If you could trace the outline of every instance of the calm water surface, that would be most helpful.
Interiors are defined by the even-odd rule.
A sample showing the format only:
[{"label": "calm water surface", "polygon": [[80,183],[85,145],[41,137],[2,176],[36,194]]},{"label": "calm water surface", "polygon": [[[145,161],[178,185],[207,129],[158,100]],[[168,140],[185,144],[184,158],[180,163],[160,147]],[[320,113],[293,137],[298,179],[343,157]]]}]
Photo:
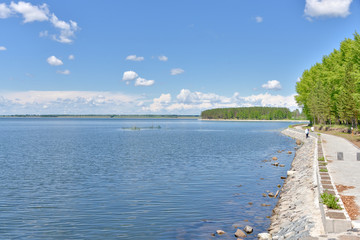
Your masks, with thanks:
[{"label": "calm water surface", "polygon": [[[235,225],[241,226],[250,225],[256,230],[248,239],[254,238],[258,233],[266,230],[270,223],[268,218],[277,200],[261,197],[268,190],[276,193],[278,183],[282,184],[280,177],[286,175],[294,154],[287,154],[288,150],[294,151],[295,141],[280,134],[280,130],[287,127],[290,123],[277,122],[209,122],[194,120],[150,120],[114,119],[0,119],[0,239],[187,239],[216,239],[210,235],[219,228],[229,233],[220,239],[234,239]],[[275,167],[263,160],[269,159],[276,155],[285,168]],[[142,130],[130,130],[135,126]],[[278,149],[287,151],[278,153]],[[151,126],[162,127],[150,129]],[[266,208],[262,203],[269,204]]]}]

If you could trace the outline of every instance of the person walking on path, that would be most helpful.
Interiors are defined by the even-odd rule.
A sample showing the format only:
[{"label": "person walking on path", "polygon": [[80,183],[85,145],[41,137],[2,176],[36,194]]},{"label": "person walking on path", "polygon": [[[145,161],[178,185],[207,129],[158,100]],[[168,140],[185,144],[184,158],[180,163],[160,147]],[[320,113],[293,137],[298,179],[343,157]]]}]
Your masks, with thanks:
[{"label": "person walking on path", "polygon": [[308,138],[309,134],[309,129],[307,127],[305,130],[306,138]]}]

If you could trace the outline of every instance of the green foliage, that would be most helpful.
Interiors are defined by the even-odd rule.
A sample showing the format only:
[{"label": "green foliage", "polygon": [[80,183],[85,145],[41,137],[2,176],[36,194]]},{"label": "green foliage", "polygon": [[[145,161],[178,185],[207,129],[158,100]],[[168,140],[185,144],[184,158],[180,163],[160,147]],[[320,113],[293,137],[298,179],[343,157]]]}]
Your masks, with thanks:
[{"label": "green foliage", "polygon": [[321,172],[327,172],[329,171],[325,168],[318,170]]},{"label": "green foliage", "polygon": [[303,107],[303,111],[312,123],[325,124],[340,124],[351,125],[354,127],[358,126],[360,111],[360,35],[356,32],[353,39],[346,39],[341,42],[339,50],[335,50],[327,56],[324,56],[321,63],[317,63],[308,70],[304,71],[300,80],[296,85],[296,90],[298,94],[295,98],[298,104]]},{"label": "green foliage", "polygon": [[322,203],[326,205],[328,207],[332,209],[342,209],[338,203],[339,199],[335,199],[337,198],[333,195],[329,193],[327,193],[326,191],[322,194],[321,195]]},{"label": "green foliage", "polygon": [[318,161],[325,161],[325,158],[324,157],[320,157],[319,156]]},{"label": "green foliage", "polygon": [[239,108],[221,108],[206,110],[201,113],[201,119],[230,119],[253,120],[276,120],[293,119],[296,117],[300,117],[301,115],[298,110],[293,112],[292,112],[287,108],[265,107],[243,107]]}]

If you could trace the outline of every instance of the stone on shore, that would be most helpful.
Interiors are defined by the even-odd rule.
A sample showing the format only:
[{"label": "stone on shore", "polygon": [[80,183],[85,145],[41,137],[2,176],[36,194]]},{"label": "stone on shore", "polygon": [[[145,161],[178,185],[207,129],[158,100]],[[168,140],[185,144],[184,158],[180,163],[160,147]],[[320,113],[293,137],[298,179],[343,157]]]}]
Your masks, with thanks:
[{"label": "stone on shore", "polygon": [[282,185],[277,197],[281,196],[276,206],[273,210],[273,214],[271,218],[271,224],[268,230],[272,238],[263,237],[258,239],[306,239],[311,236],[318,236],[324,233],[320,210],[317,204],[316,199],[317,189],[313,187],[316,180],[314,168],[314,155],[316,155],[316,139],[306,139],[301,129],[286,129],[281,133],[297,139],[296,144],[298,145],[294,159],[291,164],[291,169],[287,173],[286,181]]},{"label": "stone on shore", "polygon": [[258,239],[261,240],[272,240],[271,234],[267,233],[259,233],[258,235]]},{"label": "stone on shore", "polygon": [[270,192],[269,194],[268,192],[268,196],[272,198],[273,197],[275,196],[274,193]]},{"label": "stone on shore", "polygon": [[289,171],[291,170],[287,171],[287,175],[289,176],[294,175],[296,171]]},{"label": "stone on shore", "polygon": [[218,235],[222,235],[225,234],[225,231],[221,230],[216,230],[216,232]]},{"label": "stone on shore", "polygon": [[272,161],[273,160],[275,161],[279,159],[276,157],[272,157]]},{"label": "stone on shore", "polygon": [[235,233],[235,236],[239,238],[243,238],[247,236],[242,230],[238,229],[237,229]]},{"label": "stone on shore", "polygon": [[244,227],[244,231],[249,234],[250,233],[254,232],[253,231],[253,228],[250,226],[248,225]]}]

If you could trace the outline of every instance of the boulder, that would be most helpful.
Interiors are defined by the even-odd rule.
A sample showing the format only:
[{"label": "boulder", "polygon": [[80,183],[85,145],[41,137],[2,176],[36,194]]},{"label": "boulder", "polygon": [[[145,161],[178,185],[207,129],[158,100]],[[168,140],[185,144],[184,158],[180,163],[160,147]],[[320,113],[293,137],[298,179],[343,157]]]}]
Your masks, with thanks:
[{"label": "boulder", "polygon": [[272,157],[272,161],[273,160],[275,161],[279,159],[276,157]]},{"label": "boulder", "polygon": [[292,152],[290,151],[288,151],[288,154],[292,154]]},{"label": "boulder", "polygon": [[267,233],[259,233],[258,235],[258,239],[261,240],[272,240],[272,238],[271,234]]},{"label": "boulder", "polygon": [[264,193],[262,193],[262,196],[264,197],[268,196]]},{"label": "boulder", "polygon": [[283,164],[278,165],[281,167],[285,167],[285,165]]},{"label": "boulder", "polygon": [[239,238],[243,238],[246,237],[246,234],[242,231],[243,230],[237,229],[235,233],[235,236]]},{"label": "boulder", "polygon": [[268,196],[272,198],[273,197],[275,196],[274,193],[270,192],[269,194],[268,192]]},{"label": "boulder", "polygon": [[225,231],[221,230],[217,230],[216,233],[219,235],[221,235],[225,234]]},{"label": "boulder", "polygon": [[290,176],[295,174],[295,171],[287,171],[287,175]]},{"label": "boulder", "polygon": [[301,141],[300,140],[296,140],[296,144],[299,145],[301,145]]},{"label": "boulder", "polygon": [[248,225],[244,227],[244,231],[249,234],[250,233],[254,232],[253,231],[253,228],[250,226]]}]

